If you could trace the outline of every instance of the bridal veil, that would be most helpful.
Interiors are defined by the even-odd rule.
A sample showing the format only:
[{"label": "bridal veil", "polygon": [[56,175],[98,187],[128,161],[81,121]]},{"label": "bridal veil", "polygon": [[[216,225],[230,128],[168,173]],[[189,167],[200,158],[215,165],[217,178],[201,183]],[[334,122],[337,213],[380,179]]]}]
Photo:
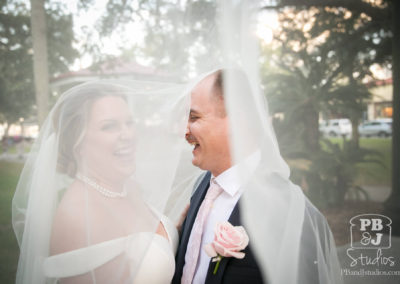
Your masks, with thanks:
[{"label": "bridal veil", "polygon": [[[17,278],[18,283],[45,283],[57,278],[46,273],[46,264],[50,257],[84,248],[89,249],[129,236],[139,236],[143,232],[159,232],[164,215],[175,223],[189,200],[195,182],[201,172],[191,165],[191,150],[184,137],[190,106],[190,90],[203,78],[218,69],[224,69],[225,102],[230,123],[231,145],[234,161],[240,168],[239,176],[245,189],[240,202],[243,221],[264,276],[268,283],[341,283],[339,268],[333,237],[325,219],[304,196],[301,189],[289,181],[289,168],[282,158],[269,117],[267,104],[260,88],[258,50],[255,32],[257,1],[235,0],[215,1],[170,1],[179,12],[162,11],[165,34],[177,40],[166,42],[160,54],[170,54],[169,64],[165,64],[165,58],[160,57],[157,65],[166,75],[163,81],[117,80],[105,80],[78,85],[63,94],[52,109],[32,149],[21,176],[13,202],[13,225],[21,250]],[[133,283],[154,237],[146,239],[129,254],[125,248],[114,255],[107,249],[96,251],[98,262],[77,274],[91,280],[87,283],[102,283],[106,278],[115,283]],[[255,171],[250,172],[242,163],[253,152],[262,157]],[[95,108],[103,122],[97,132],[91,128]],[[78,258],[73,258],[77,267],[85,265]],[[184,23],[190,23],[191,29],[185,27]]]},{"label": "bridal veil", "polygon": [[[16,283],[45,283],[60,280],[73,283],[133,283],[141,268],[142,261],[153,240],[154,234],[142,234],[157,231],[161,223],[164,237],[171,243],[177,240],[174,224],[182,210],[188,201],[197,170],[190,164],[190,149],[183,139],[189,103],[186,86],[168,83],[105,80],[79,85],[69,90],[60,97],[43,125],[39,136],[32,149],[22,173],[13,201],[13,225],[21,250]],[[178,167],[185,169],[185,176],[177,172]],[[165,222],[163,216],[169,217]]]}]

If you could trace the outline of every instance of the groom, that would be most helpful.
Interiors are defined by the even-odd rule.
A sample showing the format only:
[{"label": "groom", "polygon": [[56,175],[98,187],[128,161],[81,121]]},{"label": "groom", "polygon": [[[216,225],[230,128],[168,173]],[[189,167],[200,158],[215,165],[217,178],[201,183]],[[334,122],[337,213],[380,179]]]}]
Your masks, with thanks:
[{"label": "groom", "polygon": [[[223,87],[223,75],[221,69],[203,79],[193,90],[191,96],[191,107],[186,136],[187,141],[194,146],[192,163],[207,172],[195,190],[191,199],[190,207],[185,221],[182,227],[182,233],[176,259],[176,269],[172,284],[193,283],[198,284],[207,283],[265,283],[250,245],[244,249],[245,256],[242,260],[231,257],[222,258],[216,273],[213,274],[216,262],[212,262],[210,258],[203,249],[204,245],[212,242],[214,237],[214,229],[217,222],[229,221],[233,226],[241,226],[239,200],[242,193],[240,183],[234,174],[235,168],[232,164],[232,159],[229,147],[229,123],[224,104]],[[217,188],[211,202],[212,206],[203,201]],[[250,167],[256,167],[255,159],[248,161]]]}]

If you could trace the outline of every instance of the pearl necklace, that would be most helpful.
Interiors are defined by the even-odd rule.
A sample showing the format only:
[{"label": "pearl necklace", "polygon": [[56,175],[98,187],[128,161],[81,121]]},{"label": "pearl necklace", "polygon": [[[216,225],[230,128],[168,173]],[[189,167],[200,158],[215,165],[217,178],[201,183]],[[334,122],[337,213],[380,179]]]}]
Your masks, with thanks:
[{"label": "pearl necklace", "polygon": [[76,176],[77,179],[90,186],[100,193],[106,197],[111,198],[122,198],[127,196],[127,190],[125,187],[122,192],[117,192],[109,190],[100,185],[88,177],[83,175],[79,173],[77,173]]}]

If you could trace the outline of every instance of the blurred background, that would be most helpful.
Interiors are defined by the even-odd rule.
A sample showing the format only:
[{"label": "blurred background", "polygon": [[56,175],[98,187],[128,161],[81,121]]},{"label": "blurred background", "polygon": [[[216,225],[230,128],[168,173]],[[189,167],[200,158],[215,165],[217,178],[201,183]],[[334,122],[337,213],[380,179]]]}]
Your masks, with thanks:
[{"label": "blurred background", "polygon": [[[399,235],[400,182],[399,151],[400,43],[399,0],[293,0],[259,1],[259,6],[254,33],[259,40],[261,87],[269,103],[270,118],[274,126],[282,154],[291,167],[291,178],[323,213],[331,226],[337,246],[344,249],[350,242],[350,219],[356,215],[370,213],[386,215],[392,219],[392,235]],[[214,31],[216,1],[205,0],[0,0],[0,251],[0,283],[13,283],[19,254],[11,223],[11,200],[26,156],[50,108],[64,91],[77,84],[103,78],[141,79],[161,81],[182,81],[196,75],[199,66],[213,59],[218,60],[218,54],[210,54],[212,44],[203,35]],[[357,279],[349,278],[347,283],[359,283]]]}]

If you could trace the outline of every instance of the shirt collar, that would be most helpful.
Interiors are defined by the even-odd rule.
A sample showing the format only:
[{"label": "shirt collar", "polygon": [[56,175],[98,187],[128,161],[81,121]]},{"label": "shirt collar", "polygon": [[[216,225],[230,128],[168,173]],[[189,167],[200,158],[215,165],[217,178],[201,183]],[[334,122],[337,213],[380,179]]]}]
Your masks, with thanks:
[{"label": "shirt collar", "polygon": [[[243,178],[243,173],[238,172],[242,167],[240,166],[245,166],[249,173],[253,173],[258,165],[261,157],[260,151],[256,151],[249,156],[243,161],[244,165],[235,165],[226,170],[216,177],[215,176],[215,181],[226,193],[232,197],[238,193],[238,192],[242,192],[241,187],[244,181],[246,181],[248,177]],[[211,177],[214,178],[214,176]]]}]

